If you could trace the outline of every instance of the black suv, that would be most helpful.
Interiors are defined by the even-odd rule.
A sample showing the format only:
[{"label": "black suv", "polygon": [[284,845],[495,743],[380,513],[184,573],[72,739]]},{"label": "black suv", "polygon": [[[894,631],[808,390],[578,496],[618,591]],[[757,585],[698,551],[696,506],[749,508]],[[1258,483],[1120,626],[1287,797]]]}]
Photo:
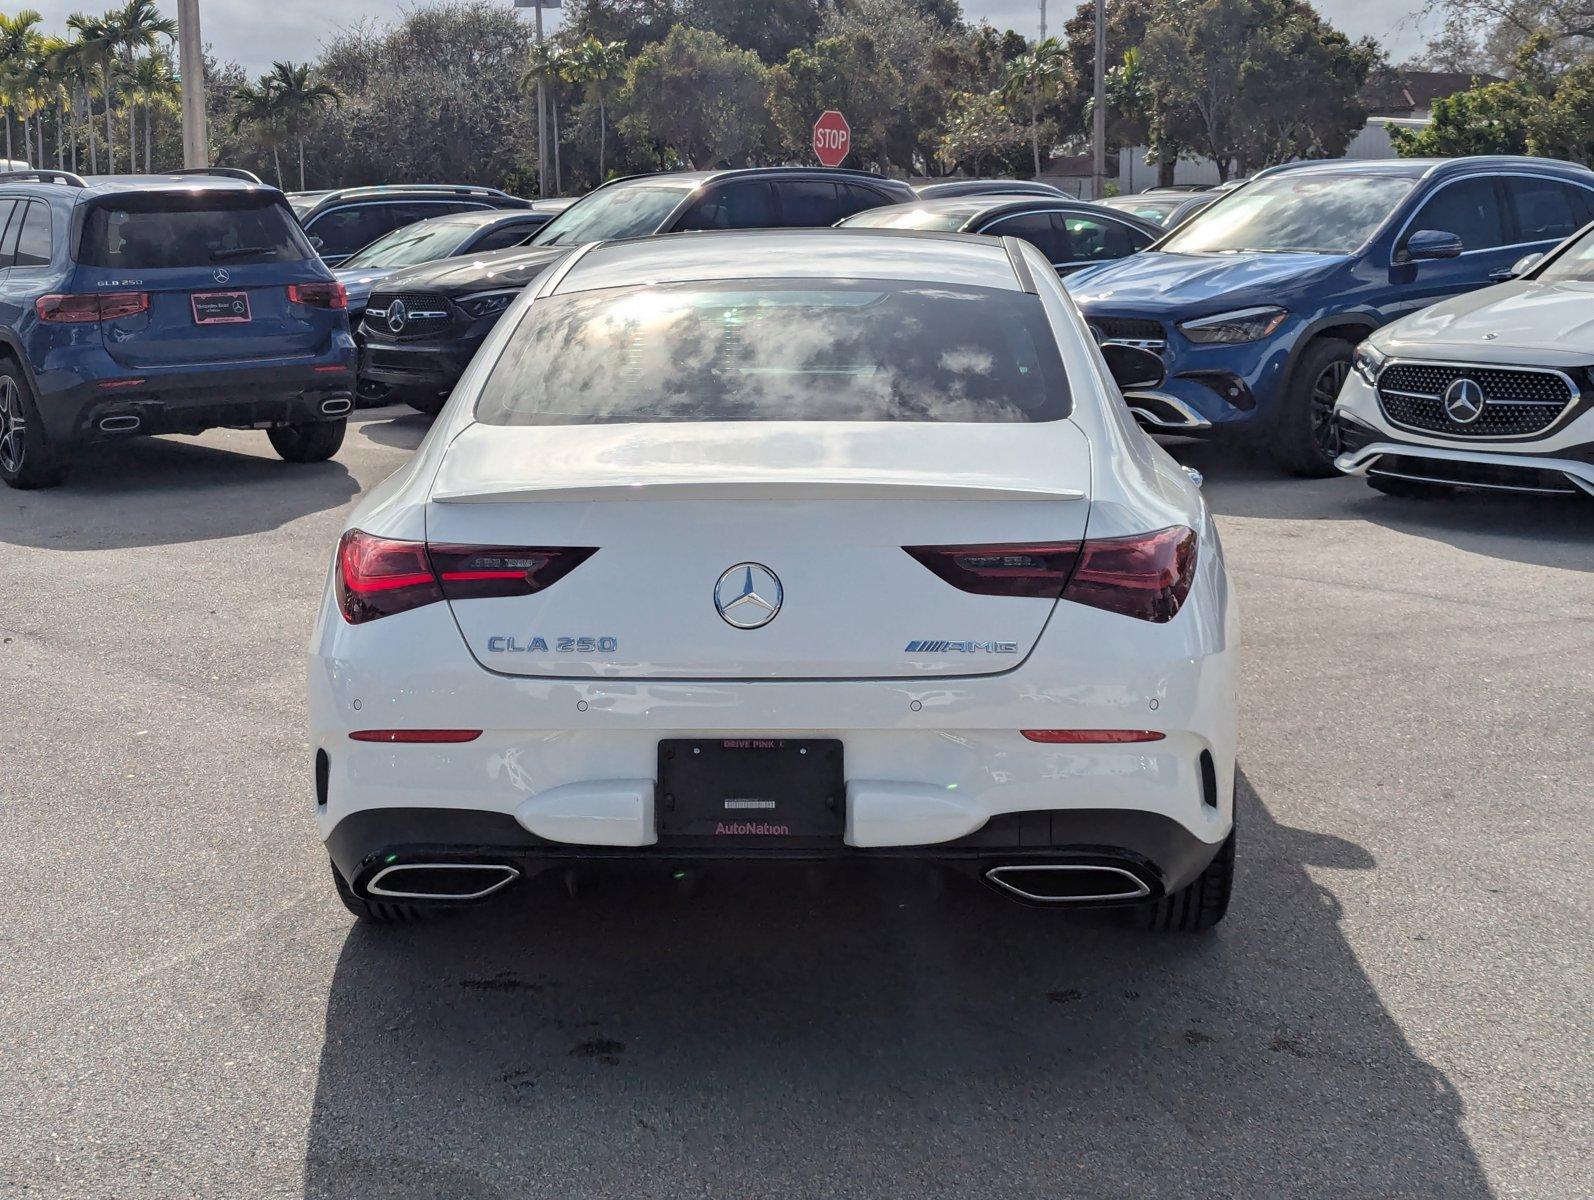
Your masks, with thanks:
[{"label": "black suv", "polygon": [[757,168],[738,170],[661,173],[610,181],[576,202],[542,228],[525,247],[465,260],[444,260],[388,277],[374,290],[363,313],[361,385],[388,385],[395,397],[424,412],[437,413],[489,330],[521,290],[571,247],[594,242],[671,233],[740,228],[825,227],[865,209],[915,200],[914,190],[905,183],[864,172],[818,168]]},{"label": "black suv", "polygon": [[288,194],[289,202],[316,250],[329,266],[337,266],[353,253],[395,229],[424,219],[461,212],[499,208],[531,208],[531,202],[492,188],[458,185],[386,185]]}]

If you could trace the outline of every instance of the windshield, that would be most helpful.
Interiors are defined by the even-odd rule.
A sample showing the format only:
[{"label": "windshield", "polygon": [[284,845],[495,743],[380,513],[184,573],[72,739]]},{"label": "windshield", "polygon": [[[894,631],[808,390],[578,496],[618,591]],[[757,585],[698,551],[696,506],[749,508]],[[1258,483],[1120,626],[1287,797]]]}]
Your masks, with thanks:
[{"label": "windshield", "polygon": [[529,244],[539,246],[576,245],[605,240],[644,236],[654,233],[689,193],[682,187],[630,186],[612,187],[597,191],[568,208],[543,227]]},{"label": "windshield", "polygon": [[1159,248],[1174,253],[1298,252],[1349,253],[1363,245],[1414,186],[1415,179],[1382,176],[1282,176],[1256,181],[1190,219]]},{"label": "windshield", "polygon": [[410,224],[381,237],[345,260],[340,266],[347,268],[389,268],[423,263],[451,256],[480,226],[473,224],[427,221]]},{"label": "windshield", "polygon": [[637,422],[758,421],[1038,422],[1063,419],[1070,411],[1068,385],[1040,299],[1018,291],[897,281],[847,281],[741,280],[610,289],[541,298],[525,312],[483,389],[476,412],[478,422],[499,425],[571,425]]},{"label": "windshield", "polygon": [[1533,277],[1539,280],[1552,281],[1577,281],[1594,282],[1594,230],[1590,230],[1574,242]]},{"label": "windshield", "polygon": [[969,213],[911,207],[891,207],[870,210],[855,214],[838,223],[842,227],[861,227],[953,231],[959,230],[968,218]]},{"label": "windshield", "polygon": [[293,262],[314,258],[314,253],[287,206],[279,198],[254,192],[210,189],[187,192],[145,192],[94,201],[84,222],[78,259],[85,265],[122,269],[146,269]]}]

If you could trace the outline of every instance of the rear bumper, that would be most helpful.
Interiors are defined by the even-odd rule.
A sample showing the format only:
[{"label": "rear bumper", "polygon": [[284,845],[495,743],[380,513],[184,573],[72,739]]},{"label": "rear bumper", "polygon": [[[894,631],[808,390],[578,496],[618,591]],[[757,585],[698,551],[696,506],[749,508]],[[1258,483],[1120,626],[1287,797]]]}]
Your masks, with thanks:
[{"label": "rear bumper", "polygon": [[40,412],[49,438],[57,444],[94,442],[135,434],[192,433],[224,426],[249,427],[322,420],[348,410],[336,402],[353,399],[355,379],[353,341],[347,334],[339,334],[324,353],[281,360],[133,370],[119,366],[100,350],[70,363],[49,363],[35,373]]},{"label": "rear bumper", "polygon": [[1195,880],[1221,847],[1202,840],[1173,819],[1156,813],[1102,809],[1036,811],[997,816],[967,836],[931,846],[806,848],[792,851],[738,849],[715,853],[698,847],[676,849],[667,844],[632,848],[569,845],[537,837],[508,814],[475,810],[395,808],[366,810],[349,815],[332,828],[326,842],[333,865],[356,892],[362,895],[378,874],[399,864],[492,864],[512,867],[521,879],[575,864],[651,864],[660,868],[696,868],[736,862],[847,862],[888,860],[922,862],[981,877],[993,868],[1052,864],[1113,869],[1140,884],[1125,901],[1154,900]]}]

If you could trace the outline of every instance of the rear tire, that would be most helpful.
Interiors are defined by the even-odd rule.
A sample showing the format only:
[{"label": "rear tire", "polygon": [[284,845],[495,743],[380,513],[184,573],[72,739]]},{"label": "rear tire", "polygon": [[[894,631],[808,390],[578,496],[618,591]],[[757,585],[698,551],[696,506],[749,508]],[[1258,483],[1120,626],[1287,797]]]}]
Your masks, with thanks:
[{"label": "rear tire", "polygon": [[0,477],[9,487],[25,490],[54,487],[65,479],[66,467],[46,439],[44,428],[25,373],[16,361],[0,359]]},{"label": "rear tire", "polygon": [[1394,497],[1420,499],[1433,499],[1450,493],[1454,490],[1446,485],[1372,474],[1365,476],[1368,486],[1379,492]]},{"label": "rear tire", "polygon": [[287,462],[307,463],[324,461],[332,457],[341,446],[345,436],[347,423],[346,417],[333,420],[307,422],[273,427],[267,431],[270,442],[281,458]]},{"label": "rear tire", "polygon": [[1233,829],[1214,858],[1196,879],[1184,887],[1145,908],[1145,928],[1159,932],[1191,932],[1213,928],[1225,917],[1231,899],[1235,858],[1235,833]]},{"label": "rear tire", "polygon": [[1303,477],[1327,477],[1337,474],[1333,461],[1341,450],[1340,435],[1333,413],[1336,399],[1352,367],[1354,345],[1338,338],[1321,338],[1312,342],[1302,355],[1281,399],[1273,431],[1272,457],[1283,469]]},{"label": "rear tire", "polygon": [[364,922],[378,924],[413,923],[424,919],[427,914],[425,910],[417,906],[367,900],[357,896],[334,864],[329,864],[338,897],[348,911]]}]

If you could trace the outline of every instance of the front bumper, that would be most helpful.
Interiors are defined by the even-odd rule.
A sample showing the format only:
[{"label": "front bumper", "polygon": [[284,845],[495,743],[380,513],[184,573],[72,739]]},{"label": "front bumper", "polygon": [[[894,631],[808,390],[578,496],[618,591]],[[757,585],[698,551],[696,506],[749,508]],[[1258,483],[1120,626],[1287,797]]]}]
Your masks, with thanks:
[{"label": "front bumper", "polygon": [[1594,410],[1586,413],[1540,438],[1505,441],[1472,441],[1420,434],[1396,427],[1385,415],[1373,387],[1353,372],[1343,387],[1335,411],[1343,449],[1334,462],[1338,470],[1353,476],[1382,475],[1406,480],[1485,491],[1499,491],[1543,495],[1594,495]]},{"label": "front bumper", "polygon": [[377,383],[396,390],[435,393],[452,391],[486,336],[441,341],[407,342],[377,340],[366,333],[362,338],[359,372],[361,383]]}]

